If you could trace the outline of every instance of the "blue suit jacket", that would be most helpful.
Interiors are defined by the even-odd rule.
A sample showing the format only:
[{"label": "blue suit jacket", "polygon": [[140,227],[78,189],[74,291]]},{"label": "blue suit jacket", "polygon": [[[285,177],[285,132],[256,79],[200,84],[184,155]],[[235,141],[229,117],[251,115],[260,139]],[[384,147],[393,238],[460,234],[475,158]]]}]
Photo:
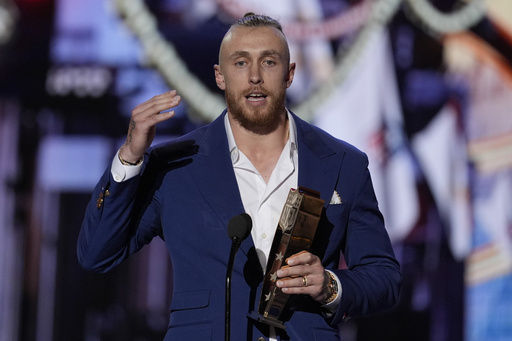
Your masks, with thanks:
[{"label": "blue suit jacket", "polygon": [[[84,268],[100,272],[108,271],[157,236],[164,238],[173,264],[173,286],[169,328],[165,340],[224,340],[225,277],[231,242],[227,235],[227,224],[232,217],[244,211],[232,165],[223,120],[225,113],[213,122],[174,141],[154,148],[147,154],[143,174],[122,183],[116,183],[107,169],[94,191],[91,201],[87,208],[77,247],[79,261]],[[322,260],[324,267],[335,271],[342,284],[341,302],[336,313],[327,318],[319,305],[307,296],[293,295],[286,317],[286,334],[280,333],[280,339],[303,340],[339,340],[338,325],[346,317],[371,314],[391,308],[398,298],[401,276],[375,197],[368,169],[367,155],[294,116],[296,122],[299,158],[298,185],[319,191],[326,204],[312,249]],[[257,307],[263,275],[251,238],[246,238],[235,258],[232,283],[231,339],[236,340],[256,340],[266,333],[266,328],[246,316]],[[329,205],[334,190],[338,191],[343,204]],[[341,250],[349,269],[338,270]],[[99,206],[97,200],[107,189],[109,194]]]}]

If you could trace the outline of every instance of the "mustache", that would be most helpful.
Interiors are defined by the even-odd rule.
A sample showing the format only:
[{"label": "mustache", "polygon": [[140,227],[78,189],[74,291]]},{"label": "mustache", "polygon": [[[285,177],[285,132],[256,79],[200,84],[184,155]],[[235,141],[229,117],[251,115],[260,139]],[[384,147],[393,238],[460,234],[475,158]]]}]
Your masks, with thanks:
[{"label": "mustache", "polygon": [[253,87],[243,92],[244,97],[245,96],[250,96],[248,95],[256,93],[261,94],[267,96],[269,92],[267,90],[260,86],[256,86],[258,87]]}]

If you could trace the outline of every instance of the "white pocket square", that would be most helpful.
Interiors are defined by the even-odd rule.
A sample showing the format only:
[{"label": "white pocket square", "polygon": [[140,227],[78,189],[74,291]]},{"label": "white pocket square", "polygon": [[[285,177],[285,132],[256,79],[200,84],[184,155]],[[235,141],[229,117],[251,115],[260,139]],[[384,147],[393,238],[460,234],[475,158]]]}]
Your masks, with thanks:
[{"label": "white pocket square", "polygon": [[335,190],[333,193],[332,197],[330,201],[330,204],[341,204],[342,202],[342,201],[337,191]]}]

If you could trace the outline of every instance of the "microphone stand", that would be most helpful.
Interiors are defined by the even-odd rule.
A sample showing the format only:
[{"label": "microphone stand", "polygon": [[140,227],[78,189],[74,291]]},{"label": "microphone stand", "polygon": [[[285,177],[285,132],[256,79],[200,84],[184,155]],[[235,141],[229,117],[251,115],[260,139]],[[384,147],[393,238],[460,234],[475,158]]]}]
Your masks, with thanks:
[{"label": "microphone stand", "polygon": [[228,263],[226,276],[225,297],[225,341],[230,341],[230,321],[231,299],[231,279],[234,262],[235,255],[241,243],[240,239],[236,237],[233,237],[233,242],[232,242],[230,254]]},{"label": "microphone stand", "polygon": [[228,224],[228,235],[232,241],[231,249],[228,262],[226,275],[225,310],[225,340],[230,341],[230,321],[231,299],[231,279],[234,263],[235,255],[243,240],[247,238],[250,233],[252,226],[252,222],[251,218],[248,214],[244,213],[236,216],[231,219]]}]

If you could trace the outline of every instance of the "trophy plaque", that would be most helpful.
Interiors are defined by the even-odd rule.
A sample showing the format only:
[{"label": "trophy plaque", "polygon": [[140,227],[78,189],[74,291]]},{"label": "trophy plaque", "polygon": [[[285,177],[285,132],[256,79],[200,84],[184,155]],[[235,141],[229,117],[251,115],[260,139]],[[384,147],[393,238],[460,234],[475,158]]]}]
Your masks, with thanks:
[{"label": "trophy plaque", "polygon": [[258,310],[250,314],[250,317],[266,324],[284,329],[284,322],[280,318],[290,295],[284,293],[276,286],[277,276],[276,272],[285,264],[285,260],[292,255],[304,250],[309,251],[316,232],[323,208],[324,202],[320,197],[318,192],[300,186],[298,189],[291,189],[289,193],[281,214],[278,225],[270,252],[260,299]]}]

